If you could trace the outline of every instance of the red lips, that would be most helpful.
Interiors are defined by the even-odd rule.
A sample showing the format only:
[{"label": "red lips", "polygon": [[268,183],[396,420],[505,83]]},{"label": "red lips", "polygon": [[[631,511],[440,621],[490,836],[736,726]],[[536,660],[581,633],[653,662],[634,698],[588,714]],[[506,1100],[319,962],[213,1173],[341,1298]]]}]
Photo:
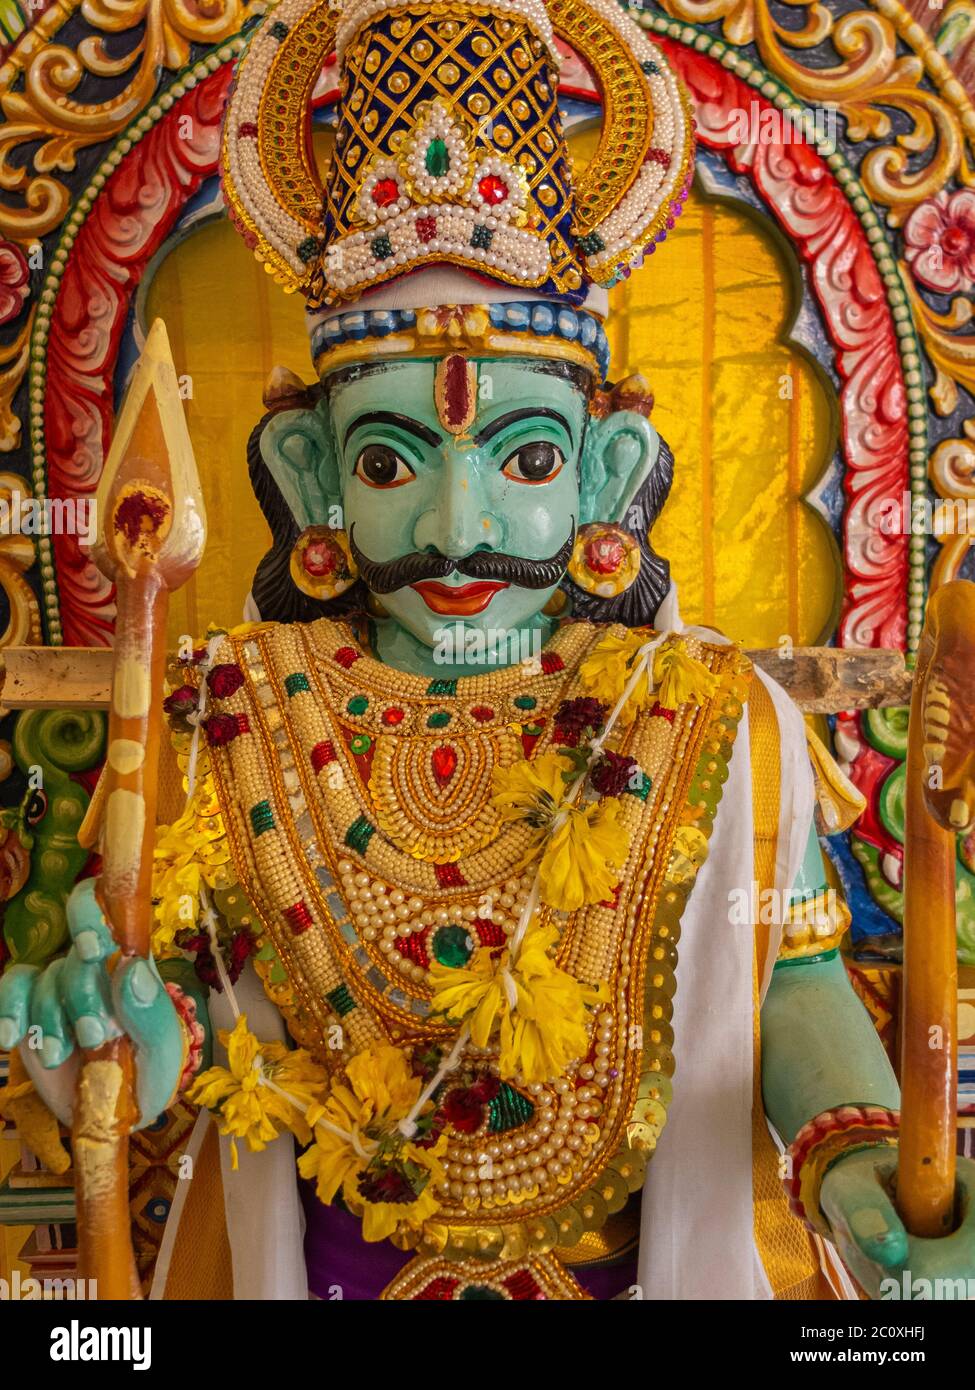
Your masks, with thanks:
[{"label": "red lips", "polygon": [[425,580],[410,586],[419,594],[430,609],[440,615],[470,616],[482,612],[497,592],[510,586],[507,582],[489,581],[478,581],[454,587],[432,580]]}]

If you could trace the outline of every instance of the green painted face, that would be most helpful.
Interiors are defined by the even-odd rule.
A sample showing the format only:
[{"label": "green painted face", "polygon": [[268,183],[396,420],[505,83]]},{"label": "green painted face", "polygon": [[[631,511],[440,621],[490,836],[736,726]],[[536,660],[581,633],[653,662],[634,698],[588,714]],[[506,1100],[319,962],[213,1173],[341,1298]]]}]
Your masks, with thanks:
[{"label": "green painted face", "polygon": [[272,418],[262,435],[262,452],[300,527],[323,523],[343,526],[351,539],[362,577],[389,616],[376,624],[379,655],[403,669],[448,674],[536,655],[549,627],[541,611],[564,575],[576,528],[589,521],[619,519],[655,461],[660,441],[644,416],[623,410],[600,419],[589,416],[587,394],[578,381],[529,359],[484,359],[472,364],[473,416],[460,433],[448,428],[449,409],[437,403],[437,361],[391,360],[325,379],[325,396],[316,411],[286,411]]},{"label": "green painted face", "polygon": [[[445,640],[464,650],[492,653],[514,633],[530,629],[562,577],[579,517],[579,463],[588,417],[586,395],[572,382],[507,361],[477,362],[477,413],[461,435],[452,434],[441,420],[434,399],[435,363],[402,362],[336,386],[328,401],[338,456],[345,527],[362,555],[383,564],[410,556],[427,556],[426,576],[384,592],[401,574],[397,566],[376,576],[364,565],[364,577],[394,621],[425,646],[445,653]],[[559,561],[540,572],[533,566],[512,565],[498,556],[531,561]],[[442,574],[444,559],[458,563],[452,573]]]}]

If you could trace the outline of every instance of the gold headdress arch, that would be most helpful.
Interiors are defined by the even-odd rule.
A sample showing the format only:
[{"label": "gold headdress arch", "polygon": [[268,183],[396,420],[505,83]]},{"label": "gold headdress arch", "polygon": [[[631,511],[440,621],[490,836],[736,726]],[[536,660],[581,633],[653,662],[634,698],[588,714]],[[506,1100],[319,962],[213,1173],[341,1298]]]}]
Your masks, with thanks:
[{"label": "gold headdress arch", "polygon": [[[581,305],[591,284],[609,286],[630,273],[671,227],[688,192],[693,160],[693,126],[685,93],[659,50],[611,0],[366,0],[280,0],[254,32],[238,70],[223,132],[224,189],[236,223],[260,260],[286,289],[303,292],[312,308],[346,305],[377,285],[432,265],[453,265],[483,278],[573,305]],[[603,95],[605,115],[597,151],[583,174],[576,179],[567,158],[558,105],[556,35],[588,62]],[[337,48],[343,76],[335,151],[323,184],[311,155],[310,104],[324,61]]]}]

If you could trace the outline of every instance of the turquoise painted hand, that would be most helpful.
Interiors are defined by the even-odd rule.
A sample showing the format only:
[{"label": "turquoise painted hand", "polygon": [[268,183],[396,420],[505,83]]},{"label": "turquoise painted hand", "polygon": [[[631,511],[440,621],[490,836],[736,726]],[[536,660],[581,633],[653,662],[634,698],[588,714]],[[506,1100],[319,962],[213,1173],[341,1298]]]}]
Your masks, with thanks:
[{"label": "turquoise painted hand", "polygon": [[955,1231],[937,1239],[915,1238],[906,1232],[891,1199],[896,1169],[895,1151],[888,1148],[875,1148],[845,1155],[828,1171],[822,1185],[821,1206],[831,1225],[833,1237],[844,1261],[871,1299],[972,1299],[975,1294],[975,1161],[959,1159],[957,1182],[959,1218]]},{"label": "turquoise painted hand", "polygon": [[67,902],[68,927],[72,943],[68,953],[43,969],[27,965],[14,965],[0,979],[0,1048],[7,1050],[19,1045],[25,1065],[40,1095],[63,1123],[70,1123],[80,1049],[92,1049],[124,1034],[131,1039],[135,1052],[139,1129],[152,1123],[173,1099],[183,1064],[183,1038],[178,1016],[153,959],[122,962],[113,972],[108,965],[118,949],[95,896],[95,881],[88,878],[74,888]]}]

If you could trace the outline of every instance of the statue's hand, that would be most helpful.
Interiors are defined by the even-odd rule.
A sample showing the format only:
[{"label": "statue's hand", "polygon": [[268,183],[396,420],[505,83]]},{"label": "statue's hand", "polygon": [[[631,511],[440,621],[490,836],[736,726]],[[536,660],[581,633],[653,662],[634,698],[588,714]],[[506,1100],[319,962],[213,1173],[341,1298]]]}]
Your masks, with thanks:
[{"label": "statue's hand", "polygon": [[75,886],[67,902],[67,915],[72,944],[67,954],[42,969],[28,965],[14,965],[0,977],[0,1047],[7,1051],[20,1044],[25,1066],[44,1102],[63,1123],[70,1124],[81,1049],[93,1049],[125,1034],[134,1047],[136,1098],[140,1113],[138,1129],[153,1123],[172,1100],[183,1068],[184,1042],[178,1015],[152,958],[127,960],[111,972],[107,965],[118,949],[95,896],[95,880],[87,879]]},{"label": "statue's hand", "polygon": [[[905,1286],[918,1290],[916,1280],[930,1280],[932,1289],[923,1296],[935,1298],[971,1297],[940,1281],[970,1280],[969,1290],[975,1289],[975,1161],[958,1159],[957,1185],[960,1215],[959,1224],[951,1234],[940,1238],[921,1238],[908,1235],[889,1196],[896,1171],[896,1151],[885,1146],[846,1154],[828,1171],[822,1185],[820,1202],[843,1260],[870,1298],[905,1297]],[[881,1286],[881,1281],[893,1279],[898,1285],[899,1295]]]}]

